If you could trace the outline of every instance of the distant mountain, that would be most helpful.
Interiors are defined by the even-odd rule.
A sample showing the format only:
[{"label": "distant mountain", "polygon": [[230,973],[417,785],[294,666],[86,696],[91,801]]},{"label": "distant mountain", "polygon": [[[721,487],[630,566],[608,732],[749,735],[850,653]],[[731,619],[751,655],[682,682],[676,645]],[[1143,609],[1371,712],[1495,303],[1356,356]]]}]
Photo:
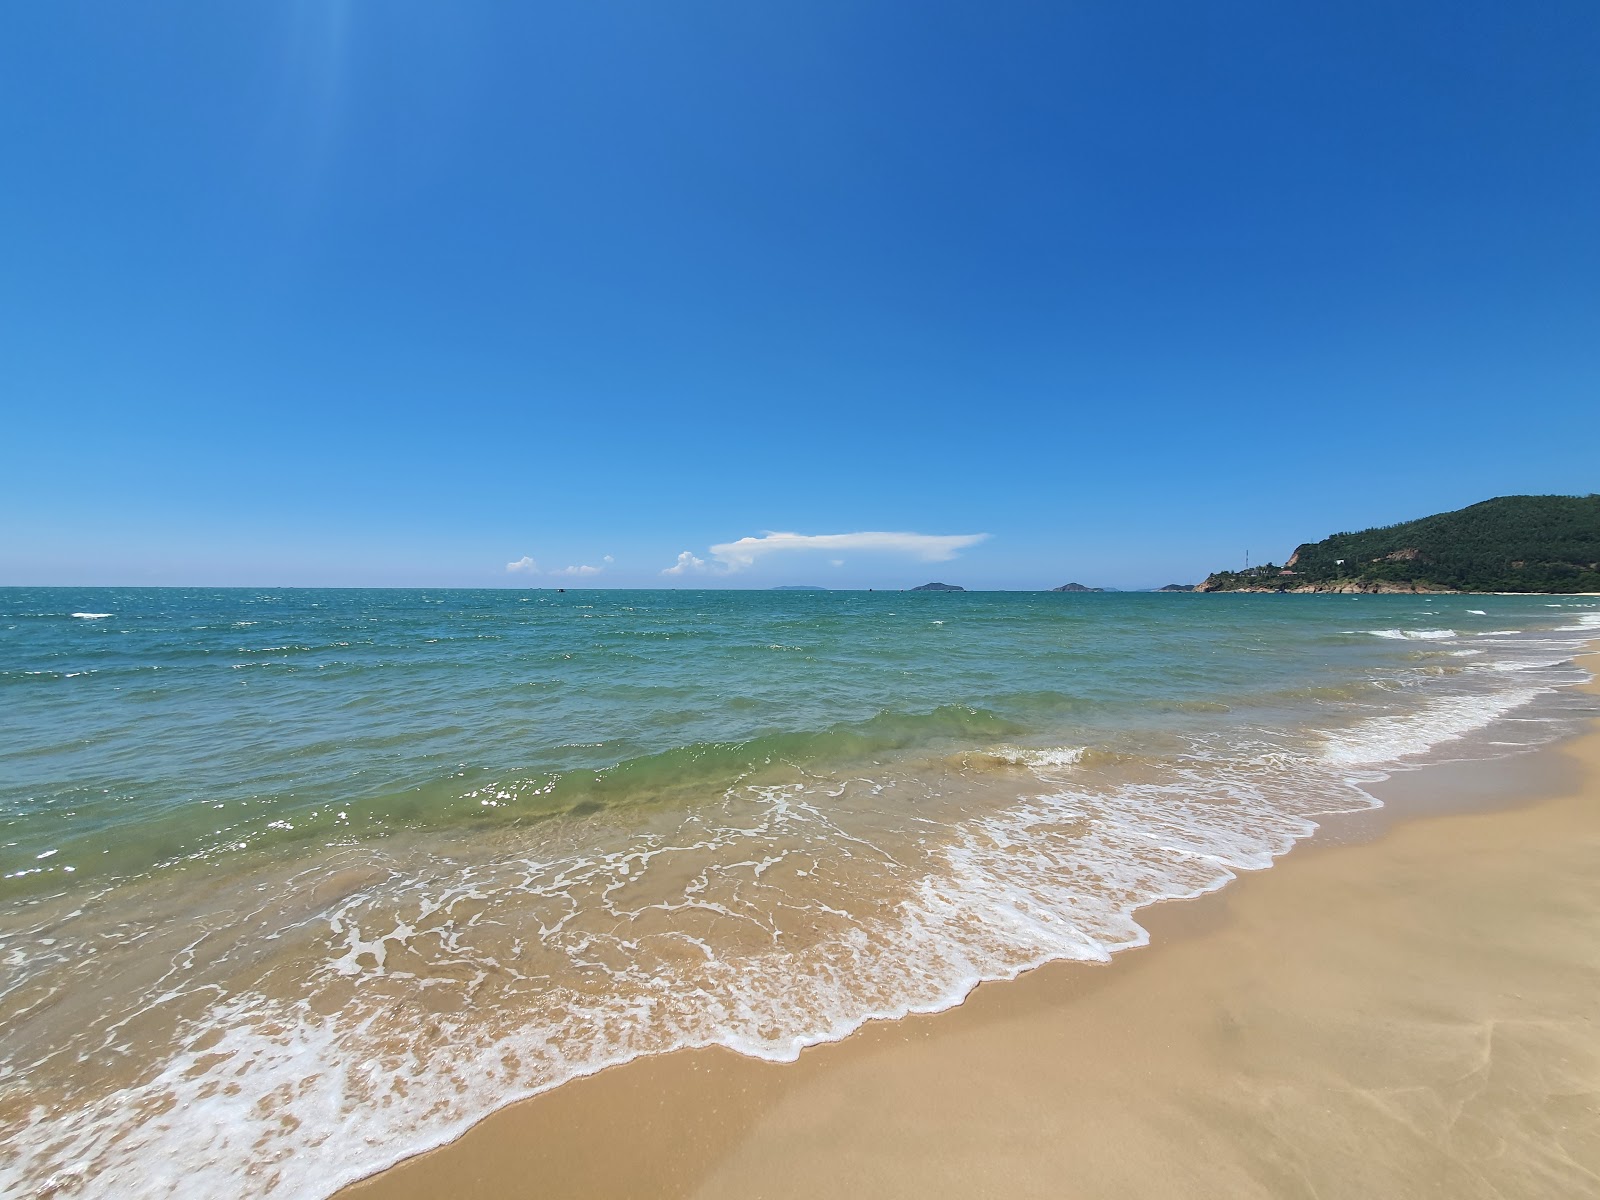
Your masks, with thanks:
[{"label": "distant mountain", "polygon": [[831,589],[825,587],[813,585],[779,585],[769,589],[779,591],[827,591]]},{"label": "distant mountain", "polygon": [[1054,592],[1072,592],[1077,593],[1102,592],[1106,589],[1088,587],[1079,583],[1074,582],[1051,589]]},{"label": "distant mountain", "polygon": [[911,589],[911,591],[926,592],[961,592],[965,590],[963,587],[939,582],[931,582]]},{"label": "distant mountain", "polygon": [[1180,584],[1170,584],[1154,590],[1159,592],[1168,593],[1173,593],[1192,592],[1198,589],[1196,585],[1190,584],[1178,585]]},{"label": "distant mountain", "polygon": [[1319,542],[1302,544],[1282,568],[1271,563],[1244,571],[1212,573],[1195,591],[1313,592],[1600,592],[1600,496],[1502,496],[1455,511],[1361,532],[1336,534]]}]

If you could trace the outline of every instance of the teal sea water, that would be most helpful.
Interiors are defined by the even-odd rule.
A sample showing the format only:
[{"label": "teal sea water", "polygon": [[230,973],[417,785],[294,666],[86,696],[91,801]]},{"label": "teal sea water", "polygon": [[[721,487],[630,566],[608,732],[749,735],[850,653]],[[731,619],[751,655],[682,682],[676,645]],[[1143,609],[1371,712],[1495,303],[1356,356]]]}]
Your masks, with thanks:
[{"label": "teal sea water", "polygon": [[1236,871],[1266,867],[1328,813],[1372,805],[1360,784],[1437,757],[1503,754],[1553,739],[1593,709],[1571,657],[1600,627],[1594,598],[966,593],[0,589],[0,1157],[0,1185],[14,1193],[315,1195],[447,1138],[499,1105],[637,1055],[712,1043],[780,1061],[876,1019],[955,1005],[974,986],[1056,958],[1095,961],[1142,941],[1139,906],[1221,887]]}]

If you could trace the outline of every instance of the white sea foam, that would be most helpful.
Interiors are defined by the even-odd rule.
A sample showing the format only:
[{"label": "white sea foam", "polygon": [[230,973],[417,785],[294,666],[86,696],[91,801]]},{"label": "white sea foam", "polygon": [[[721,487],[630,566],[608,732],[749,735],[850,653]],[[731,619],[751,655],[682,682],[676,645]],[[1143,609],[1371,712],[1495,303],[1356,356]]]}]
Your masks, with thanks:
[{"label": "white sea foam", "polygon": [[75,612],[70,615],[75,618],[92,620],[109,618],[114,614],[105,613]]},{"label": "white sea foam", "polygon": [[1486,610],[1467,610],[1468,613],[1472,615],[1487,615]]},{"label": "white sea foam", "polygon": [[1565,666],[1571,660],[1564,658],[1555,660],[1531,659],[1504,659],[1476,666],[1476,669],[1503,672],[1518,672],[1550,669]]},{"label": "white sea foam", "polygon": [[1356,631],[1387,639],[1430,640],[1450,639],[1458,636],[1454,629],[1403,630],[1396,628]]},{"label": "white sea foam", "polygon": [[1456,740],[1482,728],[1530,702],[1548,688],[1532,686],[1480,694],[1467,693],[1434,699],[1412,714],[1385,714],[1327,736],[1322,753],[1326,761],[1346,766],[1377,766],[1421,755],[1446,742]]},{"label": "white sea foam", "polygon": [[998,760],[1020,766],[1038,768],[1060,768],[1073,766],[1081,762],[1087,752],[1087,748],[1070,746],[1043,748],[1031,748],[1002,745],[985,750],[987,755]]}]

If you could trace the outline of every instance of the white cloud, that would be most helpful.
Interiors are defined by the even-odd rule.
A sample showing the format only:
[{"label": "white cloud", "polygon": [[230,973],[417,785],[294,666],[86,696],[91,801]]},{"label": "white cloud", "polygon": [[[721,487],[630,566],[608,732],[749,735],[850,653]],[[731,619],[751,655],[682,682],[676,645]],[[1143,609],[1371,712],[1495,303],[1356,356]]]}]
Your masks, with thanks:
[{"label": "white cloud", "polygon": [[[582,564],[547,570],[544,574],[555,576],[582,577],[597,575],[604,570],[604,566]],[[517,560],[506,564],[506,571],[512,573],[535,574],[541,573],[536,561],[527,555]],[[605,555],[602,560],[606,565],[614,562],[612,555]]]},{"label": "white cloud", "polygon": [[660,573],[664,575],[681,575],[691,572],[704,572],[707,568],[707,562],[686,550],[679,554],[677,561],[673,566],[663,569]]},{"label": "white cloud", "polygon": [[838,558],[830,560],[830,565],[834,567],[842,567],[846,561]]},{"label": "white cloud", "polygon": [[608,565],[613,564],[615,560],[613,556],[609,554],[603,556],[602,561]]},{"label": "white cloud", "polygon": [[[733,542],[714,545],[709,550],[724,571],[737,571],[753,566],[760,558],[777,552],[816,551],[859,551],[907,555],[923,562],[940,562],[954,559],[959,551],[987,539],[988,533],[953,535],[929,535],[906,532],[862,532],[816,535],[803,535],[785,532],[769,532],[759,537],[745,537]],[[685,551],[677,567],[668,569],[668,573],[681,573],[686,558],[694,559]]]}]

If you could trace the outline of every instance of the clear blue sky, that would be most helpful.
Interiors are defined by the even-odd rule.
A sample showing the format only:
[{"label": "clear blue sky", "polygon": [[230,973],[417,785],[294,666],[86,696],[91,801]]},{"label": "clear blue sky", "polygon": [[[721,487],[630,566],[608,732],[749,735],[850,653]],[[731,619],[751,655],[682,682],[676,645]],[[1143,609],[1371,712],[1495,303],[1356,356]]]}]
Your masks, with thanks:
[{"label": "clear blue sky", "polygon": [[[1600,490],[1600,3],[1561,3],[825,3],[74,3],[9,4],[0,20],[0,583],[567,584],[551,569],[592,565],[591,585],[908,585],[936,577],[973,586],[1160,585],[1346,529],[1413,517],[1501,494]],[[764,533],[990,535],[980,543],[853,541],[727,549]]]}]

